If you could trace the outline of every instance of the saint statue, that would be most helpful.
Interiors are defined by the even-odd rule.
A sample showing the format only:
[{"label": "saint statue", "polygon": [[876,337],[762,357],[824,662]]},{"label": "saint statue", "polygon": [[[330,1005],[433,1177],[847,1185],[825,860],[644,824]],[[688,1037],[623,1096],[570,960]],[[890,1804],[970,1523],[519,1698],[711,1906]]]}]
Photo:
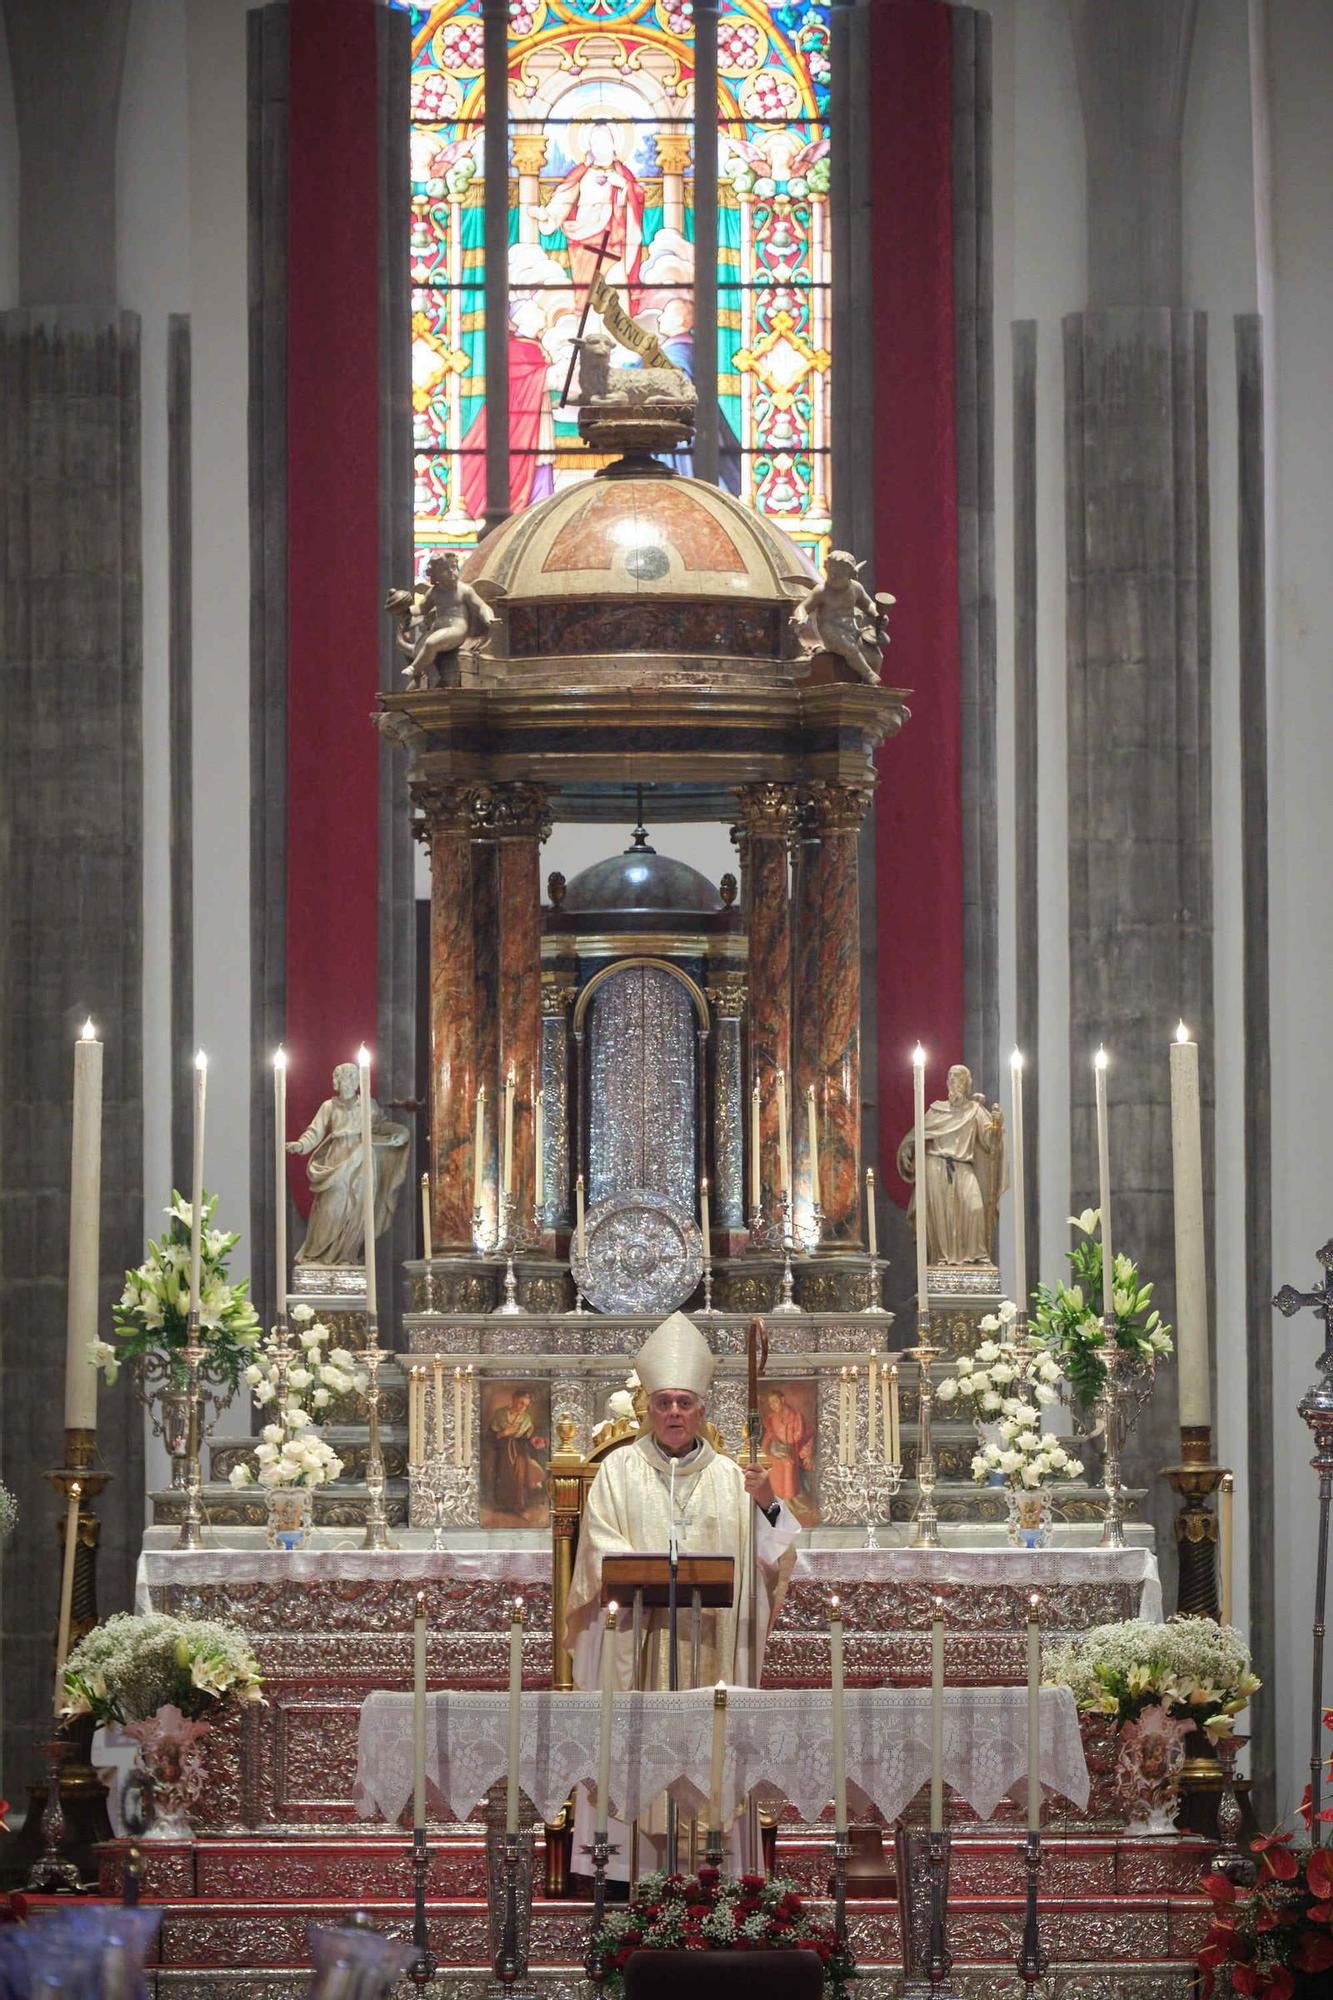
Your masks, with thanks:
[{"label": "saint statue", "polygon": [[[735,1558],[734,1604],[700,1612],[700,1684],[758,1685],[768,1632],[779,1610],[801,1525],[775,1490],[763,1466],[743,1468],[717,1451],[704,1435],[707,1395],[716,1363],[707,1342],[686,1315],[676,1312],[652,1333],[635,1363],[647,1400],[648,1430],[610,1453],[597,1470],[585,1505],[568,1605],[566,1641],[572,1655],[575,1686],[595,1690],[601,1683],[603,1642],[614,1646],[613,1681],[620,1690],[633,1686],[633,1635],[627,1614],[616,1632],[607,1635],[600,1605],[602,1562],[607,1555],[667,1553],[673,1496],[678,1544],[682,1555],[726,1554]],[[669,1686],[667,1610],[645,1608],[639,1686],[657,1690]],[[666,1801],[661,1798],[639,1819],[641,1871],[661,1866],[665,1851]],[[594,1809],[586,1790],[576,1794],[575,1863],[592,1841]],[[630,1829],[612,1819],[610,1876],[628,1880]],[[751,1589],[759,1589],[758,1658],[751,1658]],[[693,1627],[687,1610],[680,1628],[680,1660],[690,1660]]]},{"label": "saint statue", "polygon": [[[971,1072],[959,1063],[948,1070],[946,1101],[935,1100],[927,1107],[925,1121],[925,1189],[928,1264],[947,1266],[994,1264],[999,1197],[1008,1184],[1002,1112],[996,1103],[988,1108],[982,1093],[973,1094]],[[907,1216],[913,1222],[923,1187],[915,1159],[914,1133],[908,1132],[898,1149],[898,1169],[903,1179],[915,1185]]]},{"label": "saint statue", "polygon": [[[359,1071],[355,1063],[341,1063],[333,1071],[333,1096],[322,1103],[304,1134],[287,1145],[287,1152],[309,1156],[308,1177],[313,1198],[305,1238],[294,1260],[299,1265],[354,1265],[364,1262],[363,1173]],[[374,1189],[374,1225],[376,1237],[387,1231],[408,1165],[409,1128],[386,1119],[372,1098],[371,1104]]]}]

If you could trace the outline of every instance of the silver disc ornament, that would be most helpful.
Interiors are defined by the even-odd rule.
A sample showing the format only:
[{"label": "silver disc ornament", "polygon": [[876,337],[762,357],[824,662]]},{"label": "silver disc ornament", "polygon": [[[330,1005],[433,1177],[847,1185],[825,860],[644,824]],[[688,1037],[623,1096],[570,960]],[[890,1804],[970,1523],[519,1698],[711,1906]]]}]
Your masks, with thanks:
[{"label": "silver disc ornament", "polygon": [[630,1189],[596,1203],[585,1215],[585,1255],[579,1255],[577,1233],[571,1247],[570,1269],[584,1297],[599,1311],[610,1314],[667,1314],[684,1303],[701,1280],[704,1259],[702,1235],[696,1221],[664,1196],[648,1190]]}]

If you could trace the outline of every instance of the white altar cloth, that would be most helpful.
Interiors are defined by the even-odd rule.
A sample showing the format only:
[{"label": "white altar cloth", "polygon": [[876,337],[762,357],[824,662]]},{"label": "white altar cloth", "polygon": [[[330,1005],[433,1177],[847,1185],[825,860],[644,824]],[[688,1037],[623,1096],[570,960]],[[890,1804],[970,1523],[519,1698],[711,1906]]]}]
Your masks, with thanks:
[{"label": "white altar cloth", "polygon": [[[723,1806],[728,1819],[752,1789],[795,1805],[807,1822],[817,1819],[833,1796],[830,1690],[733,1690],[727,1702]],[[707,1804],[713,1721],[713,1689],[615,1695],[610,1782],[614,1817],[633,1820],[665,1790],[688,1815],[700,1814]],[[860,1808],[872,1804],[892,1824],[930,1777],[930,1690],[925,1688],[849,1689],[845,1698],[848,1789]],[[1017,1687],[950,1687],[944,1690],[944,1781],[985,1820],[1027,1772],[1027,1690]],[[442,1809],[465,1822],[508,1768],[508,1695],[504,1690],[427,1695],[426,1776]],[[596,1778],[601,1694],[532,1691],[521,1696],[520,1787],[544,1820],[554,1817],[576,1784]],[[376,1691],[361,1706],[356,1801],[361,1816],[397,1821],[412,1796],[412,1696]],[[1091,1786],[1072,1692],[1061,1686],[1040,1691],[1042,1784],[1084,1808]]]},{"label": "white altar cloth", "polygon": [[[261,1530],[233,1530],[234,1542],[188,1552],[146,1541],[137,1566],[136,1608],[150,1610],[153,1592],[167,1586],[271,1582],[286,1577],[297,1583],[323,1579],[351,1582],[399,1578],[415,1587],[426,1581],[501,1576],[517,1587],[550,1581],[550,1546],[493,1544],[430,1550],[428,1533],[400,1531],[401,1547],[388,1551],[367,1551],[359,1546],[361,1530],[318,1531],[316,1545],[296,1553],[267,1548]],[[982,1589],[1004,1586],[1045,1591],[1061,1584],[1125,1582],[1139,1591],[1138,1615],[1155,1623],[1163,1617],[1161,1588],[1155,1555],[1148,1548],[1053,1547],[1036,1551],[1003,1547],[882,1548],[876,1549],[798,1545],[792,1580],[832,1591],[858,1582]]]}]

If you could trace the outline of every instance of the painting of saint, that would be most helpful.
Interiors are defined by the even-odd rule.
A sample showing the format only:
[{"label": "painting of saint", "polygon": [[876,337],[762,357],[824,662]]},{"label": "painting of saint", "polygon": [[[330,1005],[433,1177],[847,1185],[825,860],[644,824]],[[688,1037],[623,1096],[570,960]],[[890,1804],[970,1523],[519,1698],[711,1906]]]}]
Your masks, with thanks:
[{"label": "painting of saint", "polygon": [[480,1525],[484,1528],[545,1527],[550,1519],[545,1479],[550,1433],[550,1385],[541,1379],[483,1380],[481,1387],[481,1452]]},{"label": "painting of saint", "polygon": [[764,1380],[760,1390],[761,1413],[760,1457],[767,1467],[775,1496],[786,1501],[803,1526],[813,1526],[819,1519],[815,1496],[815,1384],[811,1379]]}]

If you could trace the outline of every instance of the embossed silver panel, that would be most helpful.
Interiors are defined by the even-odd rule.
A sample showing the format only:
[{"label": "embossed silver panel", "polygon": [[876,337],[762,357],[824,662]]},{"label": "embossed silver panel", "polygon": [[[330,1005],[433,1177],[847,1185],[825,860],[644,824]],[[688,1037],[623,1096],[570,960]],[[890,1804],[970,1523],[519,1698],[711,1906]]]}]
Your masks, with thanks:
[{"label": "embossed silver panel", "polygon": [[607,978],[592,996],[587,1015],[588,1079],[588,1198],[591,1205],[632,1189],[647,1189],[671,1201],[684,1215],[694,1214],[697,1205],[696,1120],[697,1055],[696,1018],[689,992],[674,976],[657,967],[630,963]]},{"label": "embossed silver panel", "polygon": [[575,1241],[570,1267],[585,1297],[602,1313],[668,1313],[685,1301],[699,1283],[703,1268],[703,1238],[696,1222],[667,1199],[648,1190],[634,1189],[596,1205],[585,1218],[586,1255],[580,1255]]}]

